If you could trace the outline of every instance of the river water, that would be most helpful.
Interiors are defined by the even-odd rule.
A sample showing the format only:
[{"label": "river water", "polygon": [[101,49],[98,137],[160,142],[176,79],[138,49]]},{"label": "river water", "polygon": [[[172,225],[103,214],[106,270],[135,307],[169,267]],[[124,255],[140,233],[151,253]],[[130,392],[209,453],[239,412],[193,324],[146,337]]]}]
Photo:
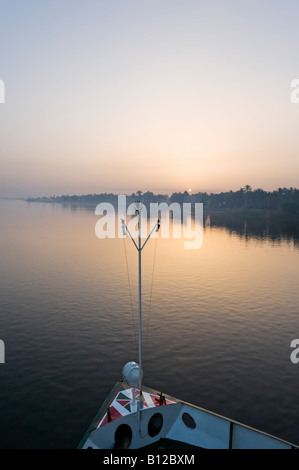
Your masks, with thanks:
[{"label": "river water", "polygon": [[[5,363],[0,364],[0,448],[75,448],[110,390],[120,378],[124,364],[132,359],[138,361],[136,339],[138,302],[137,273],[137,252],[130,239],[99,239],[94,231],[98,217],[93,210],[47,203],[28,203],[24,201],[2,200],[0,204],[1,229],[0,246],[1,265],[0,286],[0,338],[5,344]],[[149,240],[143,251],[142,267],[143,321],[143,365],[145,385],[292,442],[299,445],[299,409],[298,405],[299,365],[291,361],[291,341],[299,337],[299,246],[293,238],[241,235],[224,227],[214,227],[208,224],[204,230],[202,247],[186,251],[183,239],[163,238]]]}]

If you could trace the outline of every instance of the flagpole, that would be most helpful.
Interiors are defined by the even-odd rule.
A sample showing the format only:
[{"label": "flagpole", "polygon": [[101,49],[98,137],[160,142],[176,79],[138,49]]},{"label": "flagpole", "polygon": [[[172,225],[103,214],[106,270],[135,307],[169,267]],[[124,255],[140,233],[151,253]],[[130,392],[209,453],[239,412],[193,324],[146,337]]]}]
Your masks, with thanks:
[{"label": "flagpole", "polygon": [[146,239],[142,246],[141,241],[141,203],[138,201],[136,204],[136,211],[138,214],[138,245],[137,245],[123,219],[122,222],[123,236],[128,233],[138,252],[138,282],[139,286],[138,290],[139,306],[138,325],[139,359],[139,402],[137,407],[138,411],[139,423],[140,424],[141,411],[143,407],[142,398],[142,374],[143,376],[142,367],[142,294],[141,263],[141,253],[145,245],[156,228],[157,233],[160,227],[160,221],[158,218],[157,222]]}]

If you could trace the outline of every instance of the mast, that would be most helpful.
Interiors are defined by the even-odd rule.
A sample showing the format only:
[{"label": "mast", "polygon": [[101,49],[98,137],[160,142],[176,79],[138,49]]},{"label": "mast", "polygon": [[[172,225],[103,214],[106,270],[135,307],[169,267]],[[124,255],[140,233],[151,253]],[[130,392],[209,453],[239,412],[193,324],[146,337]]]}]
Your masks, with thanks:
[{"label": "mast", "polygon": [[141,250],[142,252],[141,243],[141,209],[140,204],[138,201],[136,205],[136,210],[138,213],[138,264],[139,294],[139,306],[138,329],[138,333],[139,355],[139,394],[140,392],[139,399],[139,409],[141,412],[142,406],[142,349],[142,317],[141,312],[142,308],[141,299]]},{"label": "mast", "polygon": [[139,360],[139,404],[138,408],[139,414],[139,418],[143,406],[142,399],[142,291],[141,286],[142,282],[141,269],[141,254],[144,247],[154,231],[158,232],[160,227],[160,220],[158,219],[155,225],[148,236],[142,246],[141,241],[141,215],[142,205],[138,200],[136,203],[136,214],[138,214],[138,245],[137,245],[130,232],[124,220],[122,220],[122,225],[123,235],[126,235],[126,231],[128,233],[138,252],[138,292],[139,304],[138,327],[138,338]]}]

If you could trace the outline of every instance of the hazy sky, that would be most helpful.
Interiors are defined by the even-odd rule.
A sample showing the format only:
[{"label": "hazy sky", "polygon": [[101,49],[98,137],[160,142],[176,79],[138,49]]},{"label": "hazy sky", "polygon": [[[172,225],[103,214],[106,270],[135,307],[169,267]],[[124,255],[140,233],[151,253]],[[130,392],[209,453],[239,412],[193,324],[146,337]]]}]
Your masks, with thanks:
[{"label": "hazy sky", "polygon": [[79,194],[105,192],[131,192],[139,189],[165,193],[188,190],[199,191],[235,190],[247,184],[269,190],[285,186],[299,187],[299,105],[291,102],[291,81],[299,76],[298,46],[299,42],[299,2],[287,0],[36,0],[0,0],[0,78],[5,82],[5,103],[0,105],[0,196],[13,196]]}]

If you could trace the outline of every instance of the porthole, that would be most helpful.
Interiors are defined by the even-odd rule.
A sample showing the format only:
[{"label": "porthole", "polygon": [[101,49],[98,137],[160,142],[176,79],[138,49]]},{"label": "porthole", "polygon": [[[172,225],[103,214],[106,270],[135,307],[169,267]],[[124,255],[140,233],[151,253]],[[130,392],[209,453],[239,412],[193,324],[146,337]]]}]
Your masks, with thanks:
[{"label": "porthole", "polygon": [[132,438],[132,431],[129,425],[125,424],[121,424],[116,430],[115,435],[115,443],[114,448],[119,449],[124,449],[129,448]]},{"label": "porthole", "polygon": [[188,413],[183,413],[182,418],[183,421],[186,426],[191,429],[195,429],[196,425],[196,424],[192,416]]},{"label": "porthole", "polygon": [[149,436],[154,437],[161,431],[163,424],[163,417],[161,413],[155,413],[150,419],[148,425],[148,432]]}]

